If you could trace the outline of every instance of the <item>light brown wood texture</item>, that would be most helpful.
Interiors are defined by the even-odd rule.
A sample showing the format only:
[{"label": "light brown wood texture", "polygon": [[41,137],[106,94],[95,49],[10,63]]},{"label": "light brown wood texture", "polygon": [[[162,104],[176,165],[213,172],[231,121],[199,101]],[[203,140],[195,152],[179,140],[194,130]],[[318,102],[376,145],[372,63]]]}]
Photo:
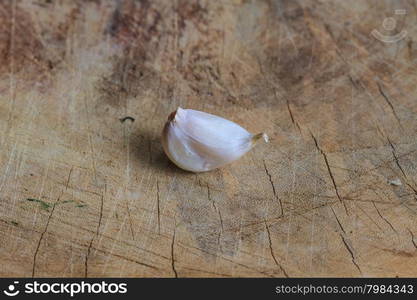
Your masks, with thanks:
[{"label": "light brown wood texture", "polygon": [[[0,276],[88,276],[175,277],[417,276],[417,58],[417,1],[167,1],[6,1],[0,4]],[[240,160],[219,170],[197,174],[182,171],[169,162],[160,145],[160,133],[168,114],[179,106],[205,111],[233,120],[253,133],[266,131],[271,139],[269,144],[260,144]],[[381,42],[371,34],[373,28],[391,38],[404,31],[405,37],[394,43]],[[387,31],[382,22],[391,16],[397,21],[395,30]],[[404,9],[406,14],[395,14],[395,9]],[[400,180],[401,185],[389,184],[390,180]]]}]

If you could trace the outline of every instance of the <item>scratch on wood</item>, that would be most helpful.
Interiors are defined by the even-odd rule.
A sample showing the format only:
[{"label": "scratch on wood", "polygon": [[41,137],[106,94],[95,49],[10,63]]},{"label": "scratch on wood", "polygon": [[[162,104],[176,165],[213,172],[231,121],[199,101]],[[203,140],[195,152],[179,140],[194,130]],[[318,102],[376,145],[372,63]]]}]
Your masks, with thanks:
[{"label": "scratch on wood", "polygon": [[205,273],[206,274],[219,276],[224,277],[233,277],[233,276],[229,274],[213,272],[205,270],[194,268],[185,267],[182,269],[187,270],[199,272]]},{"label": "scratch on wood", "polygon": [[[108,256],[113,256],[130,262],[135,263],[141,266],[142,266],[156,270],[158,270],[158,268],[152,265],[150,265],[134,259],[121,255],[111,252],[101,249],[100,249],[93,246],[90,248],[96,251],[94,252],[99,252]],[[81,246],[85,246],[85,245],[77,243],[76,241],[71,241],[75,244],[81,247]]]},{"label": "scratch on wood", "polygon": [[14,75],[15,77],[15,64],[14,66],[15,61],[14,52],[15,54],[14,47],[15,49],[16,17],[16,9],[17,1],[13,1],[13,4],[11,8],[12,12],[11,11],[12,16],[11,20],[10,39],[9,51],[10,55],[10,60],[9,64],[10,70],[9,76],[10,78],[9,82],[10,90],[10,108],[8,113],[8,117],[7,124],[9,125],[12,120],[14,108],[15,106],[16,91],[15,80]]},{"label": "scratch on wood", "polygon": [[97,178],[96,161],[93,143],[91,133],[90,115],[89,113],[87,101],[86,97],[83,97],[83,100],[86,117],[87,130],[87,134],[89,143],[91,158],[93,173],[95,183],[97,184]]},{"label": "scratch on wood", "polygon": [[130,211],[129,202],[130,201],[126,201],[126,206],[128,217],[129,222],[129,226],[130,232],[132,236],[132,239],[135,240],[135,236],[133,228],[133,224]]}]

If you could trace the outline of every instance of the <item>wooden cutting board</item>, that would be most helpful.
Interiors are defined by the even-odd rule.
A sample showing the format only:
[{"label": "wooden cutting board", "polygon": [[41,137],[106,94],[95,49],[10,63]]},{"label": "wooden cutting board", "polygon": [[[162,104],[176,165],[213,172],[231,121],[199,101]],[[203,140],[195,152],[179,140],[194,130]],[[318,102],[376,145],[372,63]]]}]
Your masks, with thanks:
[{"label": "wooden cutting board", "polygon": [[[0,276],[82,276],[185,277],[417,276],[417,56],[417,1],[180,1],[10,1],[0,3]],[[271,139],[269,144],[261,144],[237,162],[218,170],[197,174],[182,171],[169,162],[160,145],[160,133],[167,116],[179,106],[206,111],[232,120],[254,133],[266,131]]]}]

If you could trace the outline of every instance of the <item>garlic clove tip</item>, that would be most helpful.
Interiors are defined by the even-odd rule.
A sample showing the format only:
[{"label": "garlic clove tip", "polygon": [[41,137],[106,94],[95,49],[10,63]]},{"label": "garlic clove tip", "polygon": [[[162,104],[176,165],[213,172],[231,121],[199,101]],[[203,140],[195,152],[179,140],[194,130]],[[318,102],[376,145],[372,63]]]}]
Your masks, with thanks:
[{"label": "garlic clove tip", "polygon": [[254,143],[260,140],[261,138],[267,143],[269,142],[269,138],[267,134],[265,133],[261,133],[254,135],[252,139],[253,143]]}]

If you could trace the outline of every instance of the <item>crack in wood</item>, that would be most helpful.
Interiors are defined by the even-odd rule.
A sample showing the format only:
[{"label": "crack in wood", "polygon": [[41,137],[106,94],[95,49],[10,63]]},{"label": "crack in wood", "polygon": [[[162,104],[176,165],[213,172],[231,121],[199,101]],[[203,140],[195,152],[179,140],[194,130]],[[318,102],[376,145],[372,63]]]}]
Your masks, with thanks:
[{"label": "crack in wood", "polygon": [[367,217],[379,230],[383,231],[383,230],[378,224],[366,211],[366,210],[363,209],[360,205],[356,205],[356,207],[360,209]]},{"label": "crack in wood", "polygon": [[411,241],[415,248],[417,249],[417,245],[415,241],[414,240],[414,236],[413,232],[409,229],[407,227],[407,229],[409,232],[411,236]]},{"label": "crack in wood", "polygon": [[271,185],[273,192],[273,194],[276,200],[278,200],[280,207],[282,217],[284,215],[284,211],[282,202],[280,198],[278,197],[275,186],[274,182],[273,182],[271,174],[269,172],[268,168],[267,168],[265,160],[263,160],[263,163],[265,171],[269,179],[269,181]]},{"label": "crack in wood", "polygon": [[49,224],[57,203],[61,200],[60,199],[65,191],[67,190],[70,180],[73,169],[73,167],[71,167],[65,186],[62,190],[59,196],[53,204],[52,207],[51,211],[49,215],[44,229],[38,241],[37,246],[34,253],[33,258],[32,273],[32,277],[35,277],[35,273],[37,257],[38,255],[41,243],[48,229]]},{"label": "crack in wood", "polygon": [[343,226],[342,225],[334,210],[332,206],[331,205],[329,206],[334,215],[337,222],[343,233],[346,234],[346,233]]},{"label": "crack in wood", "polygon": [[393,151],[391,151],[394,158],[394,160],[396,164],[405,178],[407,178],[407,176],[404,171],[402,167],[399,162],[398,158],[396,154],[396,150],[393,144],[389,138],[387,136],[387,139],[392,150]]},{"label": "crack in wood", "polygon": [[358,79],[355,80],[352,76],[351,74],[346,75],[348,76],[349,80],[354,88],[360,91],[363,91],[365,89],[361,81]]},{"label": "crack in wood", "polygon": [[209,184],[206,184],[207,188],[207,195],[208,199],[212,204],[214,211],[217,212],[219,218],[220,224],[220,228],[217,239],[217,242],[220,248],[220,251],[222,251],[221,238],[222,235],[224,230],[223,221],[222,215],[216,204],[216,202],[212,198],[211,196]]},{"label": "crack in wood", "polygon": [[409,183],[408,182],[408,177],[405,172],[399,161],[399,157],[397,156],[396,149],[394,145],[387,135],[387,139],[392,151],[391,151],[395,162],[397,166],[401,172],[405,179],[407,187],[408,186],[417,196],[417,190]]},{"label": "crack in wood", "polygon": [[267,276],[272,278],[274,277],[270,274],[266,272],[238,262],[214,252],[201,248],[187,244],[182,243],[178,242],[180,244],[184,247],[197,250],[214,257],[215,258],[221,259],[230,263],[236,266],[238,266],[247,269],[251,271],[254,271],[262,275]]},{"label": "crack in wood", "polygon": [[269,244],[269,248],[271,256],[276,265],[278,266],[280,270],[284,275],[287,278],[289,278],[289,276],[285,269],[283,268],[282,264],[280,264],[276,258],[273,250],[271,236],[270,231],[267,225],[266,221],[264,221],[265,227],[267,234]]},{"label": "crack in wood", "polygon": [[362,276],[362,272],[357,262],[356,261],[355,256],[353,250],[348,244],[343,235],[340,234],[341,240],[342,238],[343,243],[345,246],[351,257],[352,262],[358,270]]},{"label": "crack in wood", "polygon": [[175,262],[174,249],[175,241],[176,229],[174,225],[174,230],[172,238],[171,247],[171,264],[172,272],[174,273],[174,277],[177,278],[178,278],[178,274],[176,269]]},{"label": "crack in wood", "polygon": [[161,234],[160,217],[160,191],[159,182],[157,179],[156,183],[157,191],[157,218],[158,230],[158,234]]},{"label": "crack in wood", "polygon": [[326,153],[321,149],[316,138],[310,130],[310,133],[314,141],[315,145],[318,150],[322,155],[324,159],[329,175],[333,184],[334,189],[338,199],[343,204],[346,214],[349,215],[349,213],[346,205],[339,193],[338,189],[334,176],[330,167]]},{"label": "crack in wood", "polygon": [[105,183],[104,190],[104,194],[101,195],[101,202],[100,207],[99,218],[95,233],[91,239],[89,244],[87,250],[85,257],[84,268],[84,277],[87,278],[88,276],[88,261],[93,242],[94,241],[96,237],[98,237],[103,215],[104,196],[106,193],[107,188]]},{"label": "crack in wood", "polygon": [[286,103],[287,109],[289,113],[292,123],[297,127],[300,133],[301,133],[301,128],[299,124],[295,119],[288,99],[286,99]]},{"label": "crack in wood", "polygon": [[372,201],[373,205],[375,208],[377,212],[377,213],[381,219],[385,221],[396,234],[398,235],[398,232],[397,231],[393,226],[388,220],[388,219],[383,216],[376,205],[374,201]]},{"label": "crack in wood", "polygon": [[403,129],[402,125],[398,116],[395,110],[393,105],[388,96],[384,91],[380,83],[378,81],[377,84],[379,92],[390,108],[395,118],[402,129]]}]

